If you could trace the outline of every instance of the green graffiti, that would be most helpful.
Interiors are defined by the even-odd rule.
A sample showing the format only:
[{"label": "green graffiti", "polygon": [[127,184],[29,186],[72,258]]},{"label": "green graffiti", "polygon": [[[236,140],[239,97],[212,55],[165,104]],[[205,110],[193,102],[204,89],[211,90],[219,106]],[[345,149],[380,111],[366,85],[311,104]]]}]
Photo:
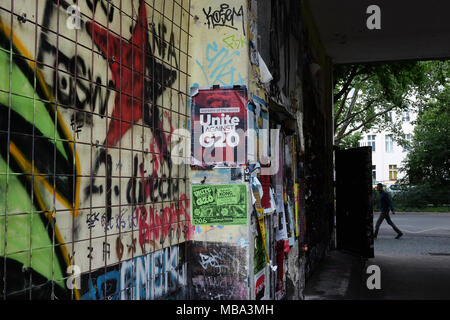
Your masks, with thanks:
[{"label": "green graffiti", "polygon": [[[53,215],[54,210],[53,199],[54,194],[64,206],[71,208],[73,201],[74,161],[69,139],[60,123],[49,94],[41,75],[32,62],[26,59],[14,44],[12,52],[8,50],[10,41],[0,20],[0,96],[0,256],[3,261],[15,261],[25,269],[31,270],[49,281],[54,281],[62,290],[66,288],[64,281],[68,257],[57,231],[56,222]],[[9,273],[17,275],[17,269]],[[6,276],[8,278],[8,267]]]},{"label": "green graffiti", "polygon": [[[0,256],[1,256],[21,262],[25,268],[30,267],[39,273],[50,279],[63,279],[63,273],[59,264],[55,264],[54,276],[52,278],[52,242],[46,229],[50,226],[45,226],[43,220],[40,216],[41,214],[31,202],[30,197],[30,191],[25,188],[19,179],[16,173],[9,170],[8,175],[8,192],[6,192],[7,175],[0,173],[0,208],[6,208],[6,199],[8,206],[7,211],[3,211],[0,217]],[[0,156],[0,172],[6,172],[6,162]],[[5,222],[7,225],[7,231],[5,237]]]},{"label": "green graffiti", "polygon": [[[0,50],[0,65],[4,71],[0,73],[0,105],[9,106],[9,99],[11,96],[11,109],[21,116],[26,121],[35,125],[36,129],[41,132],[44,136],[48,137],[56,141],[56,146],[66,159],[69,159],[65,151],[59,134],[56,130],[53,119],[48,112],[44,103],[34,91],[33,85],[29,82],[27,77],[13,60],[11,64],[11,57],[8,51]],[[12,70],[11,75],[11,90],[10,87],[10,69]],[[27,63],[24,59],[22,63]],[[10,96],[9,92],[13,92]]]}]

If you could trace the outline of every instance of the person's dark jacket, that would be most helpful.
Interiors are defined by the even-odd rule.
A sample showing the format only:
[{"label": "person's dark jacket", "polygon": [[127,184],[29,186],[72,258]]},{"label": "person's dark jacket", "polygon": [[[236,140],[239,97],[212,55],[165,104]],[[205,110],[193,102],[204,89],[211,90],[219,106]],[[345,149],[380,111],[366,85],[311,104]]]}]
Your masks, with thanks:
[{"label": "person's dark jacket", "polygon": [[382,212],[389,212],[389,210],[395,211],[394,210],[394,209],[391,201],[388,194],[384,191],[380,191],[379,194],[379,210]]}]

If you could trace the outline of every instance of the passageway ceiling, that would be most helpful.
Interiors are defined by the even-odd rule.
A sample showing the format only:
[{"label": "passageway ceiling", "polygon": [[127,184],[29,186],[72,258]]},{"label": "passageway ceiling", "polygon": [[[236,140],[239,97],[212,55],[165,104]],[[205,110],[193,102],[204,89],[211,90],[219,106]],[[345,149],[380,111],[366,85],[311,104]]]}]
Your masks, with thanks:
[{"label": "passageway ceiling", "polygon": [[[450,0],[430,0],[426,1],[404,0],[306,0],[309,6],[314,23],[323,46],[334,64],[362,63],[373,62],[386,62],[404,60],[422,60],[450,58]],[[365,23],[371,14],[366,12],[369,5],[377,5],[380,9],[381,29],[369,30]]]}]

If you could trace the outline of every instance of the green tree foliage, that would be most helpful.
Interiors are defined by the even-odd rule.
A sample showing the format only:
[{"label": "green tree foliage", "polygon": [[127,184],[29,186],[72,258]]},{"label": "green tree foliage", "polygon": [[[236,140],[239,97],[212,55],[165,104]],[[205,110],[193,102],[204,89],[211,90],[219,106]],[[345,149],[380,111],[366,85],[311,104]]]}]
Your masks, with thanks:
[{"label": "green tree foliage", "polygon": [[341,139],[339,143],[339,147],[343,149],[346,149],[359,147],[359,141],[362,140],[363,136],[361,132],[356,132],[356,133],[346,136]]},{"label": "green tree foliage", "polygon": [[343,147],[356,139],[355,133],[367,131],[374,128],[381,130],[387,129],[391,131],[396,139],[401,138],[400,125],[392,120],[390,113],[399,114],[405,109],[423,105],[439,93],[441,86],[446,83],[450,68],[450,61],[426,61],[422,62],[402,62],[387,64],[343,65],[334,67],[334,112],[335,144]]},{"label": "green tree foliage", "polygon": [[450,204],[450,85],[446,84],[443,88],[426,106],[419,114],[417,119],[413,137],[410,143],[404,145],[408,152],[401,170],[403,170],[406,174],[405,180],[410,184],[415,186],[415,192],[421,192],[428,195],[426,199],[429,203],[436,204]]}]

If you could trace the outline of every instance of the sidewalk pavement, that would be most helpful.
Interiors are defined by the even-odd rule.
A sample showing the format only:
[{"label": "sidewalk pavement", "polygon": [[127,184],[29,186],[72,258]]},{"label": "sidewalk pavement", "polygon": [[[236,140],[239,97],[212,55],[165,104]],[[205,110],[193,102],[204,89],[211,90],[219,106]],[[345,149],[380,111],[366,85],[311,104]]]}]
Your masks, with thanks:
[{"label": "sidewalk pavement", "polygon": [[365,264],[363,259],[337,250],[333,250],[328,252],[321,262],[318,268],[306,282],[304,293],[305,300],[356,300],[360,299],[362,275],[362,271]]},{"label": "sidewalk pavement", "polygon": [[[450,215],[450,212],[431,212],[407,211],[395,211],[395,214],[398,215],[422,215],[426,214],[433,215],[442,216],[446,216]],[[373,214],[376,215],[380,214],[380,211],[374,211]]]}]

